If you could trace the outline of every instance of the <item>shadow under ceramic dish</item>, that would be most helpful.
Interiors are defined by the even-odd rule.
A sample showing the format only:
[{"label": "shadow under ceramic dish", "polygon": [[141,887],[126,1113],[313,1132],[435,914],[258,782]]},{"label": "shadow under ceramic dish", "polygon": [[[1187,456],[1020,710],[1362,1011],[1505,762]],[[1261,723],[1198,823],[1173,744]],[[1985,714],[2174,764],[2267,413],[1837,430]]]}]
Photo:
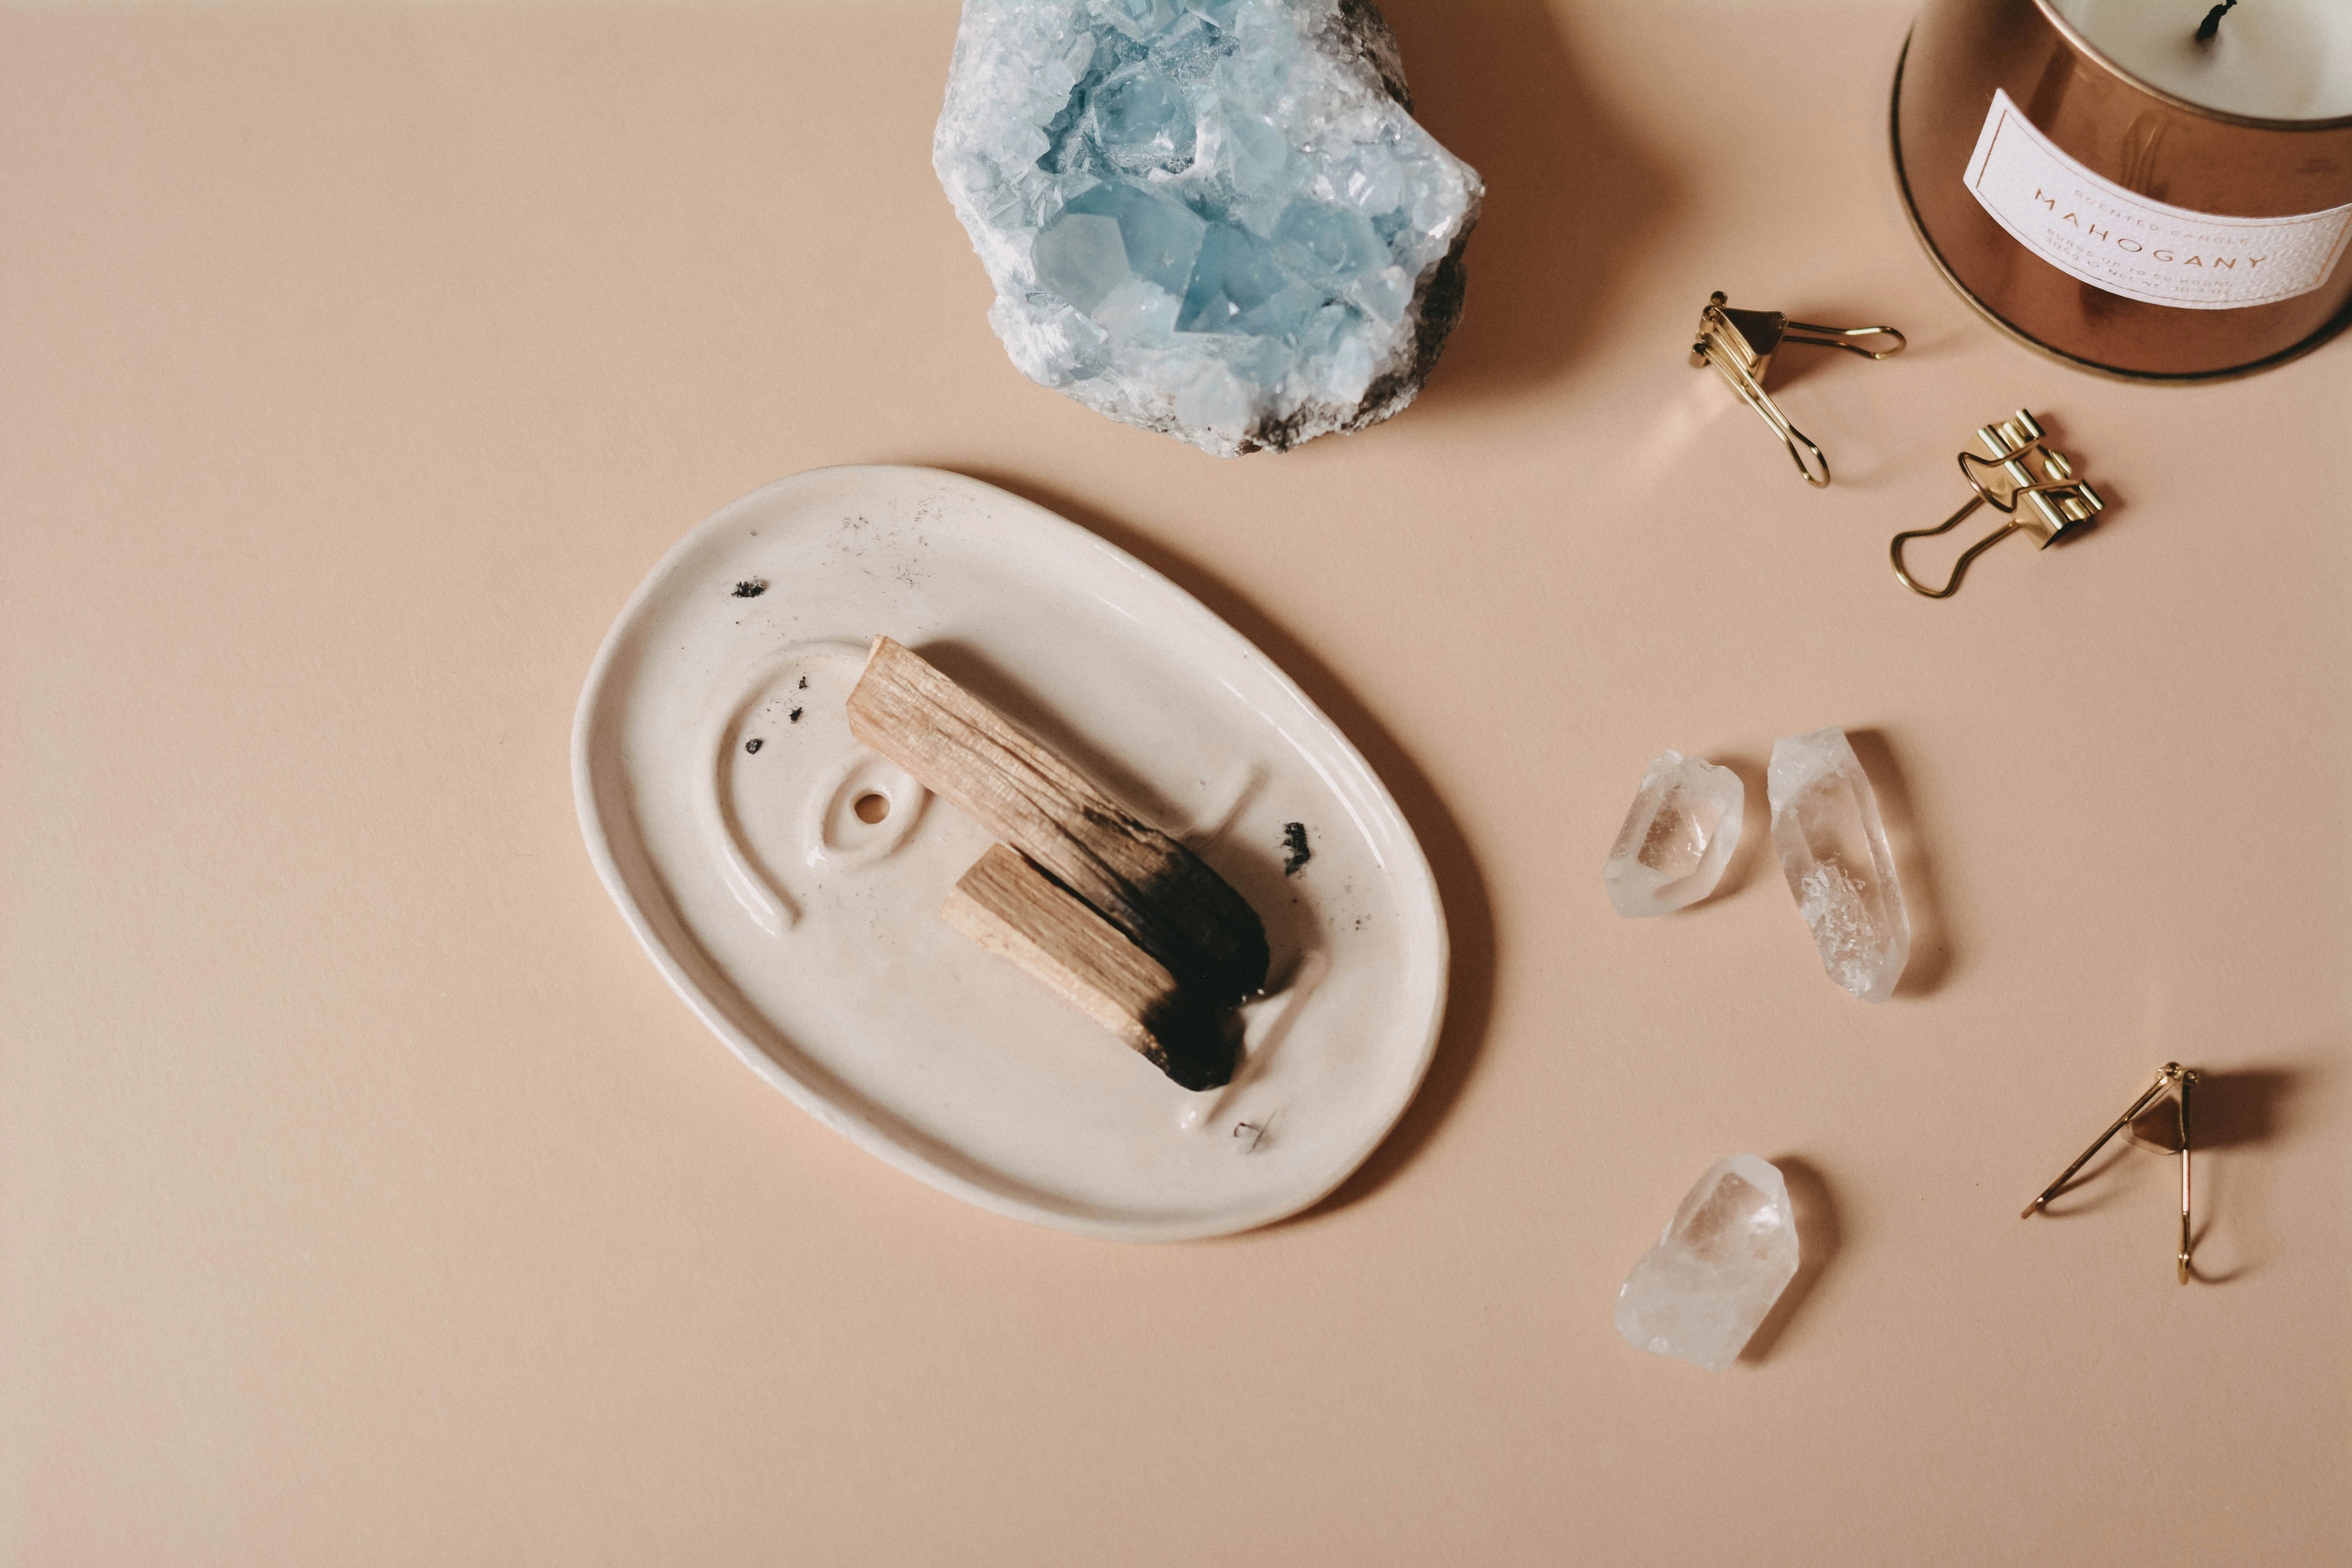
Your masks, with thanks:
[{"label": "shadow under ceramic dish", "polygon": [[1408,1163],[1444,1118],[1472,1073],[1487,1032],[1496,965],[1494,922],[1484,875],[1460,827],[1423,770],[1323,662],[1242,594],[1209,571],[1157,542],[1046,486],[999,472],[964,467],[961,471],[1045,507],[1143,561],[1201,601],[1285,671],[1351,742],[1391,793],[1430,862],[1444,910],[1451,946],[1446,1011],[1433,1058],[1423,1084],[1392,1132],[1337,1190],[1288,1223],[1301,1223],[1372,1194]]},{"label": "shadow under ceramic dish", "polygon": [[1799,1242],[1799,1267],[1793,1278],[1737,1359],[1756,1365],[1769,1357],[1786,1331],[1790,1322],[1838,1254],[1843,1241],[1838,1213],[1828,1184],[1816,1166],[1801,1155],[1783,1155],[1770,1162],[1781,1173],[1788,1189]]}]

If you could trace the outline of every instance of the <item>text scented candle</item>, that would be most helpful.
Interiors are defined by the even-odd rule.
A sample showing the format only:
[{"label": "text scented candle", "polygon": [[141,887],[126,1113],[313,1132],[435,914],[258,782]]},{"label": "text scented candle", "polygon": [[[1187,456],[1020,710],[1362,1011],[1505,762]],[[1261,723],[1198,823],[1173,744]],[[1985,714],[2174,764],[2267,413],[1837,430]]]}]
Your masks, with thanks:
[{"label": "text scented candle", "polygon": [[2264,368],[2315,346],[2344,323],[2352,274],[2352,0],[1931,0],[1914,29],[1896,79],[1893,128],[1898,174],[1920,236],[1948,277],[1990,320],[2032,345],[2087,368],[2146,379],[2205,380]]}]

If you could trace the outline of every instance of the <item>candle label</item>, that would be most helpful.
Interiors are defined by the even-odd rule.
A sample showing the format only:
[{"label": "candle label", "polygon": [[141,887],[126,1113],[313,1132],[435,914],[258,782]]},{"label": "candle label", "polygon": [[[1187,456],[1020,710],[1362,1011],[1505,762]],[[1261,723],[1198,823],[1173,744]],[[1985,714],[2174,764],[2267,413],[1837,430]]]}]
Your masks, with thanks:
[{"label": "candle label", "polygon": [[2207,215],[2150,200],[2090,170],[2052,143],[1998,89],[1965,176],[1970,193],[2026,248],[2077,279],[2137,301],[2189,309],[2237,309],[2281,300],[2317,289],[2327,279],[2352,237],[2352,205],[2310,215],[2254,218]]}]

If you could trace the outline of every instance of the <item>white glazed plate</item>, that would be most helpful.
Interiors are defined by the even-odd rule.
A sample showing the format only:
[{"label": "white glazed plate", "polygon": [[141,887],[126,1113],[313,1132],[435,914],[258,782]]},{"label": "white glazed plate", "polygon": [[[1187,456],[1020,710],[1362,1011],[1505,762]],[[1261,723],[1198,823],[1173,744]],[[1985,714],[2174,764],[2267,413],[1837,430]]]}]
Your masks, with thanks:
[{"label": "white glazed plate", "polygon": [[[1442,1019],[1447,968],[1446,931],[1427,860],[1392,799],[1355,749],[1277,668],[1197,601],[1133,557],[1031,502],[964,477],[919,468],[850,467],[803,472],[739,499],[688,534],[634,594],[596,656],[574,722],[572,775],[584,836],[601,877],[652,958],[698,1016],[757,1073],[824,1123],[929,1184],[996,1213],[1102,1237],[1171,1240],[1240,1231],[1301,1210],[1335,1188],[1391,1129],[1423,1077]],[[1265,920],[1274,956],[1268,994],[1244,1007],[1244,1056],[1231,1086],[1186,1092],[1021,972],[950,930],[938,913],[948,889],[989,843],[983,830],[850,737],[843,705],[876,633],[903,641],[1087,771],[1139,815],[1185,838]],[[1309,858],[1287,870],[1289,825],[1302,825]]]}]

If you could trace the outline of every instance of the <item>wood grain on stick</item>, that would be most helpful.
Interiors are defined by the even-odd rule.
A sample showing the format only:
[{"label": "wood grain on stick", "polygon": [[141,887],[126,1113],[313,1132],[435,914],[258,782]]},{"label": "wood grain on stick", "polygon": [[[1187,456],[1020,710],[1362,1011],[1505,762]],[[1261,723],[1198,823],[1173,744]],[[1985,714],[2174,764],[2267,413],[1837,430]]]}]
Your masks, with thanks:
[{"label": "wood grain on stick", "polygon": [[1221,1086],[1232,1078],[1234,1049],[1213,1015],[1192,1002],[1170,971],[1015,850],[993,844],[953,887],[940,912],[949,924],[989,950],[1003,955],[1142,1055],[1185,1089],[1201,1089]]},{"label": "wood grain on stick", "polygon": [[1225,1007],[1262,987],[1270,957],[1263,924],[1244,899],[1186,847],[1126,811],[1067,763],[902,645],[878,637],[846,707],[853,734],[1028,858],[1163,965],[1207,1009]]}]

